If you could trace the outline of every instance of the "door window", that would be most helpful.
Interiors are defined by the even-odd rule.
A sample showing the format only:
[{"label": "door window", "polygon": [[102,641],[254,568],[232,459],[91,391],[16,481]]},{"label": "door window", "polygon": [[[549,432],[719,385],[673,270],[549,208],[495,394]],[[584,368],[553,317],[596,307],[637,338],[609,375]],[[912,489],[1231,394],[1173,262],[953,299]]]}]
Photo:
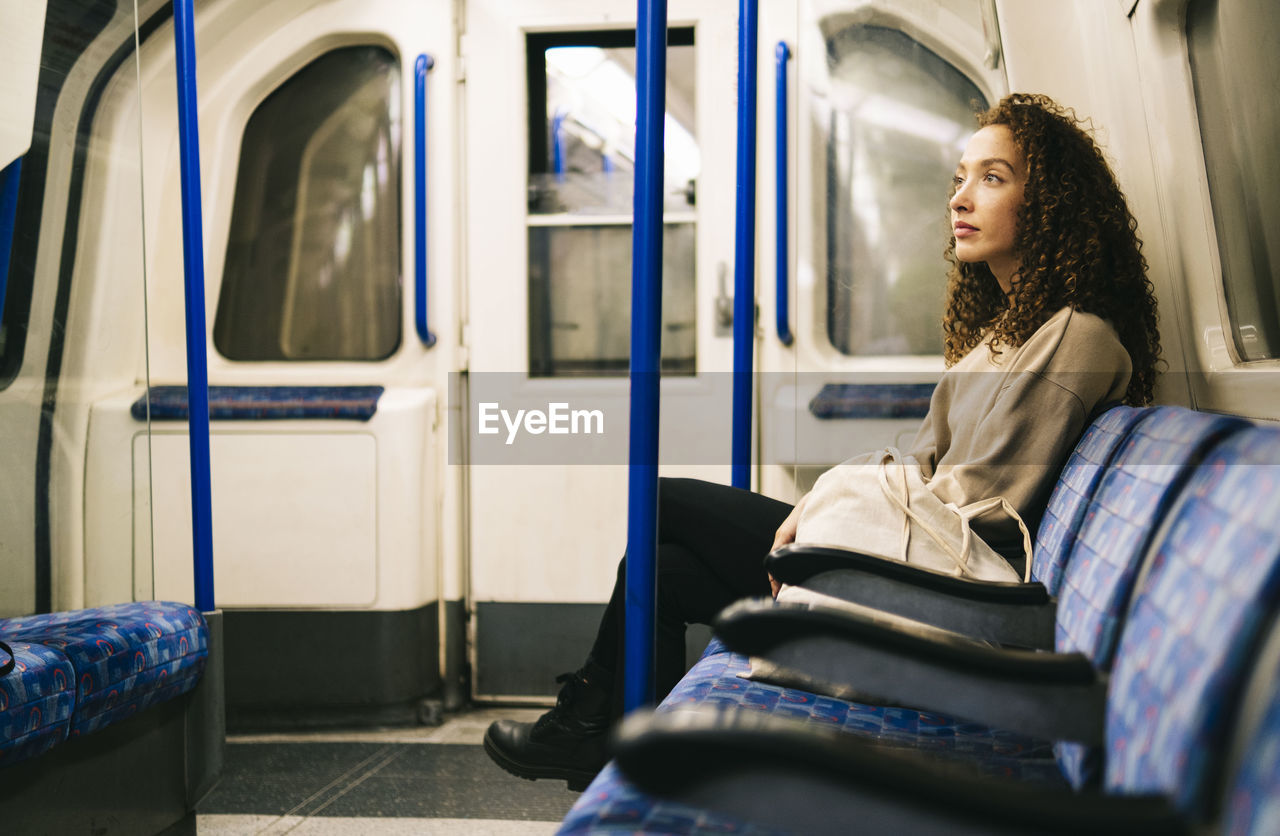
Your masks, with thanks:
[{"label": "door window", "polygon": [[401,124],[398,63],[390,51],[374,45],[336,49],[308,64],[264,100],[249,118],[242,143],[223,280],[214,326],[215,348],[229,359],[247,361],[379,360],[393,354],[401,340],[400,140]]},{"label": "door window", "polygon": [[856,24],[827,35],[827,97],[818,100],[813,111],[825,153],[811,164],[825,166],[825,258],[814,259],[826,265],[826,330],[832,346],[846,355],[936,355],[942,352],[940,324],[945,296],[945,263],[942,256],[948,237],[947,189],[955,166],[974,127],[974,112],[988,106],[978,87],[958,69],[903,32],[885,27]]},{"label": "door window", "polygon": [[[527,44],[529,103],[528,277],[530,374],[536,376],[583,375],[625,375],[629,367],[635,110],[635,66],[634,31],[529,34]],[[701,163],[695,132],[694,53],[692,29],[675,28],[668,35],[665,137],[662,338],[662,368],[669,373],[695,373],[695,189]]]}]

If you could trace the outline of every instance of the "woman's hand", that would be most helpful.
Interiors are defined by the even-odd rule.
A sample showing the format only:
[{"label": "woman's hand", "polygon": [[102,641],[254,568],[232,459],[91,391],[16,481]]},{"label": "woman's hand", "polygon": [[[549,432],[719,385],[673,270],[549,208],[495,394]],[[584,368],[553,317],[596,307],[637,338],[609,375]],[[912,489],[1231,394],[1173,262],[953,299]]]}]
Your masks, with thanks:
[{"label": "woman's hand", "polygon": [[[809,495],[806,493],[799,501],[776,531],[774,541],[770,549],[771,552],[781,546],[786,545],[795,541],[798,523]],[[780,590],[781,584],[769,573],[768,578],[771,588],[772,596],[776,599]]]},{"label": "woman's hand", "polygon": [[774,541],[770,549],[771,552],[781,546],[789,544],[795,541],[798,524],[809,496],[807,492],[795,506],[776,531]]}]

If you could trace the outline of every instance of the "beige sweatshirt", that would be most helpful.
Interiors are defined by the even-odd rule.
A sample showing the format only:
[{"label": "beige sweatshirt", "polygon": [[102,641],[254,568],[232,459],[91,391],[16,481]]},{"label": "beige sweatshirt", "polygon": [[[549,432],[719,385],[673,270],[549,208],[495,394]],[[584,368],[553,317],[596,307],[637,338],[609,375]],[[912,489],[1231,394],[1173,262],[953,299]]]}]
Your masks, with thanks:
[{"label": "beige sweatshirt", "polygon": [[[999,356],[991,353],[989,339],[976,347],[943,375],[932,396],[929,411],[916,438],[905,453],[919,462],[930,490],[943,501],[961,506],[996,495],[1004,496],[1018,512],[1034,536],[1060,470],[1098,407],[1124,399],[1133,364],[1111,325],[1097,316],[1067,308],[1058,311],[1019,348],[1002,347]],[[1021,556],[1022,537],[1014,521],[998,509],[974,521],[974,529],[988,544],[1008,557]],[[866,464],[876,452],[849,461]]]}]

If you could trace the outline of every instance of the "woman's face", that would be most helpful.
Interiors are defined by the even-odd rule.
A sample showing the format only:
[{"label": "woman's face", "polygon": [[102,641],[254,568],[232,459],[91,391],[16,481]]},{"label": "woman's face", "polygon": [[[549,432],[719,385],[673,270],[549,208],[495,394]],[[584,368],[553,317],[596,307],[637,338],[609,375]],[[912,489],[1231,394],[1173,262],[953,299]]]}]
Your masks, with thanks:
[{"label": "woman's face", "polygon": [[956,257],[963,262],[985,262],[1006,294],[1011,292],[1013,278],[1019,266],[1019,259],[1014,250],[1015,229],[1027,179],[1026,162],[1008,127],[1003,125],[989,125],[978,130],[970,140],[956,169],[955,181],[956,191],[950,202]]}]

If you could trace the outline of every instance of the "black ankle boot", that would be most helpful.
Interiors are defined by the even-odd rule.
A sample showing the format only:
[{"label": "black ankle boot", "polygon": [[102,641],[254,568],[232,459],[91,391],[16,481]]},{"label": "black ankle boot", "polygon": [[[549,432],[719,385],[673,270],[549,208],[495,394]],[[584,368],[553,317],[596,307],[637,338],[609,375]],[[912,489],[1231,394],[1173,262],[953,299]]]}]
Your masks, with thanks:
[{"label": "black ankle boot", "polygon": [[606,762],[606,741],[610,723],[610,692],[605,684],[609,679],[607,674],[589,674],[585,669],[557,677],[557,682],[564,683],[558,695],[556,706],[533,723],[522,723],[504,719],[492,722],[484,737],[484,750],[502,768],[519,777],[531,780],[545,778],[566,779],[569,790],[584,790]]}]

